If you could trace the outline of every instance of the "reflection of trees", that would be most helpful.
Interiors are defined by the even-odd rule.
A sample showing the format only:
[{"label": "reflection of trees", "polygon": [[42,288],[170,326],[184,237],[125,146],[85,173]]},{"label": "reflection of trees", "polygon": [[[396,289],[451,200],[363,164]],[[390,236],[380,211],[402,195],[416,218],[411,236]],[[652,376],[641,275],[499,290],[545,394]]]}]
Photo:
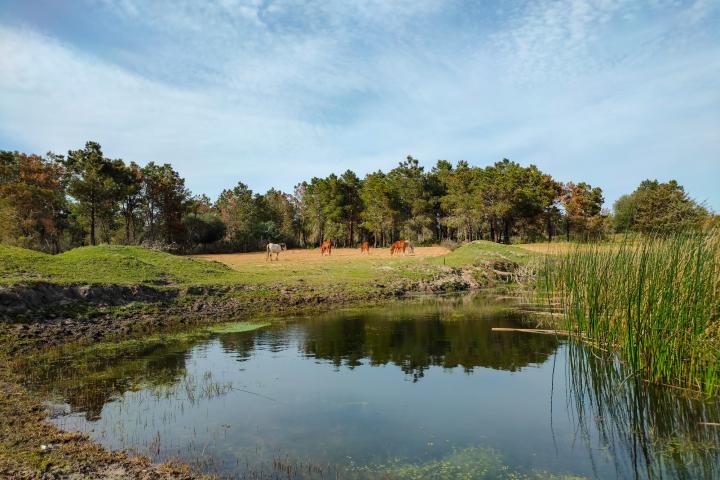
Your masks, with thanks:
[{"label": "reflection of trees", "polygon": [[361,364],[363,359],[367,359],[371,365],[395,364],[417,381],[429,366],[451,368],[462,366],[467,372],[478,366],[513,371],[532,363],[544,362],[557,346],[555,337],[504,333],[492,333],[491,328],[501,326],[510,327],[519,325],[520,320],[516,314],[500,310],[484,311],[475,309],[475,315],[467,315],[462,312],[462,304],[452,303],[448,305],[417,306],[399,313],[395,311],[390,315],[375,311],[356,314],[332,321],[321,319],[306,322],[306,336],[302,347],[305,354],[330,361],[337,366],[345,365],[351,368]]},{"label": "reflection of trees", "polygon": [[104,405],[113,398],[121,395],[127,391],[143,387],[167,386],[178,382],[185,373],[185,363],[191,348],[198,342],[197,338],[188,340],[156,341],[148,341],[140,346],[132,343],[132,348],[125,349],[121,347],[114,351],[95,352],[91,350],[73,355],[60,361],[38,366],[32,369],[29,375],[31,386],[47,397],[58,398],[69,404],[72,411],[84,412],[87,419],[92,420],[98,418]]},{"label": "reflection of trees", "polygon": [[[700,425],[704,422],[718,422],[720,418],[720,402],[705,402],[684,396],[682,392],[666,387],[650,386],[641,380],[629,377],[629,371],[618,362],[598,357],[587,348],[571,344],[568,369],[569,386],[568,397],[574,406],[577,424],[585,439],[590,443],[591,425],[597,429],[600,443],[608,448],[614,459],[618,477],[643,478],[674,478],[683,479],[720,478],[720,428]],[[591,456],[594,449],[588,447]]]},{"label": "reflection of trees", "polygon": [[250,332],[242,332],[222,334],[219,338],[222,347],[226,352],[230,353],[239,360],[246,360],[251,357],[253,352],[261,346],[272,352],[279,352],[287,349],[290,345],[290,341],[287,329],[281,323],[273,326],[259,330]]}]

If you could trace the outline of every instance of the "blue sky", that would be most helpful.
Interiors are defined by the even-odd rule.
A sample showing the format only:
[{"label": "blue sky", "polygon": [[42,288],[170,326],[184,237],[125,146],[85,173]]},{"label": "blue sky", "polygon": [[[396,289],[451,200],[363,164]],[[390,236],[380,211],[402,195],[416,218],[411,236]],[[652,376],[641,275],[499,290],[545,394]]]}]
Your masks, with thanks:
[{"label": "blue sky", "polygon": [[298,181],[351,168],[361,175],[376,169],[388,170],[410,153],[429,168],[437,159],[464,160],[481,167],[506,157],[523,164],[535,164],[560,180],[584,181],[603,187],[608,205],[646,178],[677,179],[694,197],[716,210],[720,209],[720,0],[615,0],[501,1],[361,0],[225,0],[197,1],[96,0],[56,1],[0,0],[0,148],[39,153],[68,151],[91,139],[100,142],[109,157],[145,162],[172,162],[194,193],[216,194],[240,181],[261,192],[273,186],[289,191]]}]

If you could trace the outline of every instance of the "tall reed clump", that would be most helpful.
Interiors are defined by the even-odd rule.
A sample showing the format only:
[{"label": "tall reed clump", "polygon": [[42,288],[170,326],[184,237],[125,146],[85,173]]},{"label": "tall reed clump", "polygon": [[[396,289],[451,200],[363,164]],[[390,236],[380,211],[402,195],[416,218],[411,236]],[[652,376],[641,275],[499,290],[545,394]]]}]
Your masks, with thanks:
[{"label": "tall reed clump", "polygon": [[539,280],[539,291],[562,306],[567,329],[572,335],[606,350],[619,352],[635,373],[654,383],[669,384],[702,392],[709,396],[720,394],[720,229],[711,232],[686,234],[671,237],[637,238],[612,246],[579,247],[567,254],[548,258]]}]

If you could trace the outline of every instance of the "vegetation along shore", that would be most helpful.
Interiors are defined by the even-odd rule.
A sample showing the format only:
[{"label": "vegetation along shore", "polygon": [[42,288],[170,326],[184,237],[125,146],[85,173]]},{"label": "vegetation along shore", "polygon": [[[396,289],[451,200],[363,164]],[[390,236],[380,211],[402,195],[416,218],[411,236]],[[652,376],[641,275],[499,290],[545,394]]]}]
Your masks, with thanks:
[{"label": "vegetation along shore", "polygon": [[[19,478],[59,478],[70,473],[92,478],[189,478],[194,476],[182,462],[156,465],[144,458],[105,451],[83,435],[61,431],[45,422],[44,398],[27,390],[21,371],[34,361],[50,362],[54,355],[74,349],[122,354],[122,348],[143,349],[144,341],[163,342],[165,337],[207,324],[393,301],[419,293],[446,293],[494,287],[506,294],[522,290],[527,298],[538,299],[526,308],[537,313],[529,326],[566,334],[598,351],[608,362],[621,361],[630,367],[633,380],[675,387],[686,395],[716,397],[720,383],[720,248],[717,216],[690,198],[676,182],[647,181],[615,204],[613,212],[603,209],[602,191],[585,183],[559,182],[535,168],[504,160],[484,169],[441,161],[428,173],[410,156],[389,173],[377,172],[360,179],[352,172],[301,182],[292,195],[273,190],[259,196],[242,185],[224,191],[214,203],[204,196],[192,196],[171,165],[143,167],[104,157],[99,145],[90,141],[84,149],[43,157],[13,152],[0,153],[0,223],[0,300],[1,410],[0,473]],[[269,241],[284,245],[277,260],[270,261],[262,249]],[[386,247],[400,237],[415,248],[395,255]],[[323,239],[334,245],[326,256],[317,247]],[[360,241],[369,243],[369,253],[358,248]]]}]

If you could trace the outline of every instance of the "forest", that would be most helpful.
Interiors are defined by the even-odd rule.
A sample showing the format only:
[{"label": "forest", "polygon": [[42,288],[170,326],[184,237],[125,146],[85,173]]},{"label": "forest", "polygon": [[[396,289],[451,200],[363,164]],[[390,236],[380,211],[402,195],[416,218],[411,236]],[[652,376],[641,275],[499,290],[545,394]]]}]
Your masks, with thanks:
[{"label": "forest", "polygon": [[291,193],[271,189],[263,194],[254,192],[242,182],[226,189],[213,201],[206,194],[193,195],[172,165],[151,162],[144,165],[105,157],[99,143],[91,142],[64,155],[49,152],[45,156],[0,150],[0,242],[55,253],[79,246],[102,243],[135,244],[176,252],[251,251],[263,248],[267,242],[284,242],[290,247],[315,247],[323,240],[332,240],[337,246],[354,246],[364,240],[379,248],[401,237],[422,244],[470,241],[480,239],[509,243],[561,239],[585,241],[600,239],[616,231],[660,235],[707,227],[718,222],[718,217],[689,196],[677,181],[644,180],[635,191],[618,199],[611,211],[605,207],[602,189],[582,181],[561,181],[532,165],[526,166],[504,159],[486,167],[471,166],[466,160],[453,163],[440,159],[429,171],[410,155],[391,170],[371,172],[362,178],[352,171],[301,181]]}]

